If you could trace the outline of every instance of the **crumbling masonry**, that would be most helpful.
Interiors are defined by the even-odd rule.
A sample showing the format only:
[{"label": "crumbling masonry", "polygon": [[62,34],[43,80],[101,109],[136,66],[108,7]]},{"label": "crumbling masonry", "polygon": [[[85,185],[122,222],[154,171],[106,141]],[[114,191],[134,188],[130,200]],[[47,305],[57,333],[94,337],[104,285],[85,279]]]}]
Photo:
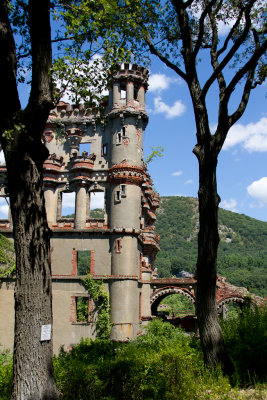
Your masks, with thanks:
[{"label": "crumbling masonry", "polygon": [[[85,272],[77,269],[77,260],[86,252],[90,259],[87,271],[96,279],[102,279],[110,297],[112,330],[111,339],[125,341],[137,336],[145,322],[151,318],[150,295],[150,284],[155,256],[159,248],[159,237],[154,231],[155,211],[159,203],[159,197],[152,189],[152,184],[143,160],[143,133],[149,120],[145,109],[145,93],[147,89],[148,71],[136,65],[124,64],[114,75],[113,87],[109,90],[109,97],[105,107],[105,116],[100,123],[95,114],[81,105],[72,106],[61,101],[50,115],[43,136],[50,153],[49,157],[44,164],[44,175],[45,195],[48,223],[53,232],[51,243],[51,256],[53,280],[54,348],[56,352],[61,344],[70,347],[79,342],[82,337],[96,337],[95,323],[96,317],[93,301],[79,279]],[[13,282],[6,280],[0,292],[1,310],[1,321],[0,334],[2,344],[12,347],[13,339],[13,326],[12,317],[7,321],[5,316],[13,313]],[[90,218],[90,200],[95,192],[104,192],[104,215],[100,218]],[[75,218],[63,218],[61,212],[64,193],[75,192]],[[77,306],[80,298],[88,302],[88,321],[79,321]],[[12,222],[2,220],[0,224],[1,232],[12,238]],[[2,194],[5,195],[5,166],[0,166]],[[84,143],[90,144],[90,153],[81,150]]]},{"label": "crumbling masonry", "polygon": [[[70,349],[84,337],[96,337],[97,308],[91,296],[81,282],[81,277],[89,272],[95,280],[102,279],[110,298],[112,327],[111,338],[115,340],[126,341],[136,337],[153,314],[157,316],[157,308],[163,298],[174,293],[181,293],[195,303],[196,281],[194,277],[157,279],[153,269],[154,260],[159,247],[159,237],[155,232],[155,211],[159,204],[159,196],[152,189],[152,182],[146,170],[143,158],[143,133],[148,121],[148,117],[145,110],[145,93],[147,89],[148,71],[136,65],[125,64],[114,75],[114,80],[105,109],[105,116],[102,122],[91,111],[80,105],[71,106],[62,102],[51,113],[42,137],[51,154],[44,164],[44,182],[48,224],[53,232],[51,242],[51,254],[53,289],[54,342],[54,352],[58,351],[61,344]],[[5,347],[12,349],[14,330],[14,279],[6,277],[2,279],[0,287],[0,343]],[[237,288],[225,282],[225,278],[217,278],[217,301],[218,311],[223,313],[228,302],[234,301],[242,305],[249,293],[245,288]],[[91,200],[96,192],[102,192],[104,196],[104,214],[94,219],[90,208]],[[75,195],[74,218],[62,217],[62,203],[67,192]],[[6,165],[0,165],[0,196],[7,196]],[[0,232],[12,240],[12,222],[10,218],[6,220],[0,220]],[[251,295],[252,302],[260,305],[264,303],[264,299]],[[90,147],[90,153],[82,148],[85,144]]]}]

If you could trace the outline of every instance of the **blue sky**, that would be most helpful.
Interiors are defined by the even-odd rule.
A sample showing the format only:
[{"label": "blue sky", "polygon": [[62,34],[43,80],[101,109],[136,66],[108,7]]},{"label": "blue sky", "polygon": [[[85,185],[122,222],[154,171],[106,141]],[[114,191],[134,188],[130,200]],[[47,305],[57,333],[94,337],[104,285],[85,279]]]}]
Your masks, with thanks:
[{"label": "blue sky", "polygon": [[[161,196],[188,196],[197,197],[198,185],[198,165],[197,160],[192,151],[196,142],[194,117],[189,93],[186,85],[176,74],[155,58],[151,62],[149,89],[146,96],[147,111],[149,115],[149,123],[144,134],[144,149],[145,155],[150,155],[152,146],[164,146],[164,156],[157,159],[149,164],[149,171],[152,177],[155,188]],[[266,99],[267,87],[266,83],[253,91],[244,115],[236,125],[230,131],[226,142],[219,156],[218,163],[218,192],[221,198],[220,206],[226,209],[247,215],[267,222],[267,170],[266,166],[267,140],[267,114]],[[207,99],[211,127],[216,126],[217,106],[217,94],[215,89]],[[3,197],[0,201],[0,218],[7,217],[8,207]],[[24,86],[20,92],[22,103],[26,106],[29,88]],[[203,80],[205,73],[209,73],[209,67],[204,59],[203,66],[200,65],[200,75]],[[95,197],[95,207],[101,206],[101,200]],[[70,196],[69,203],[73,203],[74,198]],[[239,88],[236,88],[236,98],[239,93]],[[71,212],[72,207],[65,212]]]},{"label": "blue sky", "polygon": [[[161,196],[190,196],[197,197],[198,185],[198,165],[197,160],[192,151],[196,142],[194,117],[191,102],[186,84],[172,71],[154,58],[150,70],[150,84],[146,99],[147,109],[150,120],[144,135],[144,153],[149,154],[151,146],[164,146],[164,156],[150,163],[149,170],[154,182],[155,187]],[[219,156],[217,173],[218,179],[218,192],[221,198],[220,206],[226,209],[247,215],[267,222],[267,167],[266,163],[267,149],[267,114],[266,99],[267,87],[266,83],[254,90],[244,115],[230,131],[226,142]],[[207,101],[211,127],[216,126],[217,106],[217,94],[215,89]],[[202,68],[200,65],[200,73],[203,79],[206,66],[204,61]],[[236,98],[238,98],[239,86],[236,90]]]}]

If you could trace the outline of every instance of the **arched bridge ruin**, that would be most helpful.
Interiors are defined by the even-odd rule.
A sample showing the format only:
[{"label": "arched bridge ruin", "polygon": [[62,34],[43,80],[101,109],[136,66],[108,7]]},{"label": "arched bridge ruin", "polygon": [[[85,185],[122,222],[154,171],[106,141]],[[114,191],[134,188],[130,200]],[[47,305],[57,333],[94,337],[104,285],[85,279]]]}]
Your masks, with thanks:
[{"label": "arched bridge ruin", "polygon": [[[157,309],[162,300],[167,296],[178,293],[183,295],[189,299],[194,305],[195,301],[197,280],[193,277],[188,278],[157,278],[152,280],[151,285],[152,293],[150,298],[151,310],[152,315],[157,315]],[[222,277],[217,277],[217,292],[216,296],[218,312],[222,312],[223,308],[227,303],[234,302],[242,306],[250,299],[252,304],[263,305],[264,303],[264,299],[249,292],[246,288],[238,287],[226,282],[226,278]]]}]

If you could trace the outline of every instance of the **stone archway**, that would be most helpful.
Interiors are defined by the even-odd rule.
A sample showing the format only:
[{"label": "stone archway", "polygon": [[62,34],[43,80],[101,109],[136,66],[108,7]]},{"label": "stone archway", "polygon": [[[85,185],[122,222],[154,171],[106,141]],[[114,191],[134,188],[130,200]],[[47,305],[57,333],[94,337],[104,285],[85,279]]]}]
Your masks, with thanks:
[{"label": "stone archway", "polygon": [[226,318],[226,314],[227,312],[226,308],[226,304],[233,303],[235,303],[239,305],[241,309],[245,304],[245,299],[242,297],[234,296],[230,296],[232,297],[225,298],[218,302],[217,305],[218,312],[222,317],[224,319]]},{"label": "stone archway", "polygon": [[188,298],[194,305],[195,303],[195,298],[191,292],[188,289],[175,287],[165,287],[157,290],[152,294],[150,300],[151,310],[151,314],[153,315],[157,315],[157,309],[161,301],[166,297],[173,294],[181,294]]}]

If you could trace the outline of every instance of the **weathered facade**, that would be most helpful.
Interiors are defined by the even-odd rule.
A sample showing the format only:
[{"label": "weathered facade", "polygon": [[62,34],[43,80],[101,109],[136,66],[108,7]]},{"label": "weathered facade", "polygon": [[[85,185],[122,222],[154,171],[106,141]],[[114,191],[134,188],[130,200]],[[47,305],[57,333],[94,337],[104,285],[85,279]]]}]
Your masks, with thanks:
[{"label": "weathered facade", "polygon": [[[196,281],[194,277],[157,279],[152,279],[154,274],[153,267],[156,254],[159,249],[159,237],[155,232],[155,211],[159,204],[159,195],[152,190],[152,184],[143,160],[143,135],[148,119],[145,109],[145,94],[147,89],[148,71],[135,65],[124,64],[114,75],[114,81],[105,106],[105,114],[101,121],[98,116],[82,105],[72,106],[62,101],[51,113],[42,137],[51,154],[44,164],[44,182],[48,224],[52,230],[51,249],[52,277],[53,284],[54,352],[62,345],[69,349],[84,337],[94,338],[96,334],[97,309],[90,294],[81,281],[81,277],[89,272],[93,279],[103,281],[110,299],[112,328],[111,339],[125,341],[135,338],[141,331],[143,326],[153,315],[157,315],[157,307],[165,297],[174,293],[181,293],[195,303]],[[14,278],[3,278],[0,284],[0,344],[11,349],[13,345],[14,323]],[[249,291],[225,283],[225,278],[217,278],[217,303],[219,312],[223,312],[225,303],[233,301],[243,304]],[[104,212],[100,217],[92,218],[91,201],[96,192],[104,194]],[[62,216],[62,206],[66,193],[73,193],[75,200],[74,218]],[[0,166],[0,196],[8,196],[5,164]],[[12,240],[12,222],[10,218],[6,220],[0,220],[0,232]],[[79,304],[88,309],[86,320],[79,316]],[[252,302],[262,305],[264,300],[252,295]],[[84,150],[84,145],[90,148],[90,152]],[[86,260],[85,265],[78,260],[84,260],[84,255]]]},{"label": "weathered facade", "polygon": [[[60,345],[70,347],[79,342],[82,337],[95,337],[96,333],[94,303],[80,279],[85,272],[80,270],[78,260],[85,252],[90,261],[87,270],[94,279],[102,279],[109,294],[111,307],[112,339],[125,341],[136,337],[143,323],[151,318],[150,297],[150,284],[155,256],[159,248],[159,238],[154,229],[155,213],[160,198],[152,189],[152,184],[143,160],[143,135],[148,119],[145,109],[145,93],[147,89],[148,71],[136,65],[125,64],[114,75],[114,81],[105,106],[105,115],[100,122],[99,117],[81,105],[73,106],[62,102],[51,112],[43,136],[50,153],[49,157],[44,164],[44,174],[45,196],[48,222],[53,234],[51,241],[51,256],[53,280],[54,350],[57,351]],[[7,347],[13,347],[13,294],[14,282],[10,279],[5,279],[0,290],[0,342]],[[90,201],[96,192],[104,192],[104,213],[102,218],[90,218]],[[65,193],[75,193],[75,209],[74,218],[62,218],[62,203]],[[79,321],[77,310],[78,302],[82,297],[88,304],[88,321]],[[0,223],[1,232],[12,238],[12,221],[3,219]],[[5,177],[5,166],[0,166],[2,196],[7,192]],[[82,151],[83,145],[87,143],[91,152]]]}]

